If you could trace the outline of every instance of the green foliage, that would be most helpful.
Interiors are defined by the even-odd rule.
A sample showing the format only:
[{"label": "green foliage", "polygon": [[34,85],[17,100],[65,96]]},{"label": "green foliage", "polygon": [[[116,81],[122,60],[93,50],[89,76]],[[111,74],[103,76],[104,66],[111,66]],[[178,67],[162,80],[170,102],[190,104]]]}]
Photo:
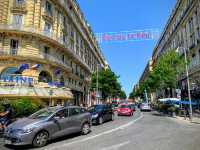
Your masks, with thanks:
[{"label": "green foliage", "polygon": [[145,81],[141,84],[140,83],[140,88],[133,94],[130,95],[133,96],[141,96],[146,88],[147,91],[154,91],[157,89],[175,88],[177,85],[177,79],[178,75],[183,72],[185,64],[184,63],[183,57],[180,57],[178,53],[174,50],[170,50],[161,56],[155,65],[153,71],[151,72],[150,73]]},{"label": "green foliage", "polygon": [[[119,76],[118,76],[113,72],[109,69],[104,69],[106,70],[102,69],[104,70],[99,71],[98,76],[98,87],[101,92],[102,90],[102,98],[105,99],[108,97],[122,97],[122,98],[126,97],[124,92],[121,90],[121,86],[119,82],[118,81]],[[92,77],[91,90],[95,90],[96,88],[96,82],[97,78],[96,73],[97,72],[93,73]]]},{"label": "green foliage", "polygon": [[40,101],[36,100],[31,100],[27,98],[20,98],[22,99],[13,100],[11,101],[11,105],[13,109],[14,113],[14,117],[20,117],[27,116],[35,112],[43,107],[43,105]]},{"label": "green foliage", "polygon": [[122,90],[119,95],[120,98],[122,99],[126,99],[127,98],[126,93]]}]

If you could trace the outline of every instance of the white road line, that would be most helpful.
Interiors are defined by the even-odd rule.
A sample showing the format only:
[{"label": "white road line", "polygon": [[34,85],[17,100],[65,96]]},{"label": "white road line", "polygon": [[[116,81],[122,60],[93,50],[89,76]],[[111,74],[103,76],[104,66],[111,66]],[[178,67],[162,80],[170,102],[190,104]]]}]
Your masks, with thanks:
[{"label": "white road line", "polygon": [[143,114],[141,113],[140,117],[138,117],[138,118],[134,120],[129,122],[130,123],[125,124],[110,130],[97,134],[93,136],[90,136],[86,138],[79,140],[74,141],[69,143],[65,143],[61,145],[55,146],[49,147],[51,148],[47,148],[44,150],[51,150],[59,148],[68,146],[74,144],[87,141],[101,136],[104,135],[109,134],[118,130],[121,130],[126,128],[130,126],[139,120],[143,118]]},{"label": "white road line", "polygon": [[101,150],[117,150],[121,147],[126,145],[130,143],[130,141],[125,141],[127,142],[122,142],[124,143],[114,145],[107,147],[102,148]]}]

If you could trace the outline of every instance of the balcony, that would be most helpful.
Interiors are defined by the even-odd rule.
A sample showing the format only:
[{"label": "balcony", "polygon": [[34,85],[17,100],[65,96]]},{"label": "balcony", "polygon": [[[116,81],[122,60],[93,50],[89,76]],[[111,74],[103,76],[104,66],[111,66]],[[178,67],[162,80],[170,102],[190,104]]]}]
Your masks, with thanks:
[{"label": "balcony", "polygon": [[13,6],[11,7],[11,11],[17,13],[26,13],[27,11],[26,7],[26,3],[25,0],[13,0]]},{"label": "balcony", "polygon": [[70,72],[71,72],[71,68],[68,64],[63,62],[58,58],[52,55],[41,52],[40,51],[38,55],[34,55],[22,54],[18,52],[17,51],[12,49],[13,50],[8,51],[0,50],[0,58],[6,58],[10,57],[15,58],[20,60],[22,57],[22,59],[26,59],[29,58],[31,60],[40,62],[44,63],[48,63],[47,62],[53,65],[60,66],[58,67],[63,67],[63,69],[68,70]]},{"label": "balcony", "polygon": [[53,34],[53,32],[42,31],[37,29],[33,27],[26,27],[22,25],[21,26],[17,25],[18,26],[14,25],[10,24],[11,25],[4,24],[0,24],[0,30],[4,30],[3,31],[7,30],[11,31],[12,30],[15,32],[19,32],[30,33],[34,35],[38,35],[42,38],[46,40],[48,40],[52,42],[57,42],[57,44],[61,44],[62,48],[65,48],[66,49],[66,53],[67,51],[72,57],[76,59],[76,61],[86,68],[88,71],[92,72],[90,68],[83,60],[80,56],[76,55],[75,51],[74,51],[71,49],[69,43],[67,46],[67,44],[63,42],[63,38],[62,37],[58,37]]},{"label": "balcony", "polygon": [[49,22],[53,23],[53,13],[50,11],[45,10],[43,13],[43,15],[42,15],[44,19],[48,21]]},{"label": "balcony", "polygon": [[52,63],[54,64],[54,63],[58,64],[62,66],[66,69],[67,69],[71,71],[71,67],[66,63],[62,61],[58,58],[52,55],[41,52],[40,51],[39,56],[40,58],[46,60],[47,60]]}]

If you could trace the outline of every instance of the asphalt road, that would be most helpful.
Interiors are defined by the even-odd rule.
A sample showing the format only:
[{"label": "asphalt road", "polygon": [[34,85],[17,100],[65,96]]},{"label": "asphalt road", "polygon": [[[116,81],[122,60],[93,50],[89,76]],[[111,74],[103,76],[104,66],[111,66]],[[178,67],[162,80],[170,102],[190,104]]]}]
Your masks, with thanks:
[{"label": "asphalt road", "polygon": [[[83,136],[77,134],[61,138],[50,142],[47,146],[38,150],[200,150],[200,124],[192,124],[181,121],[167,117],[161,116],[155,112],[148,112],[142,113],[138,112],[132,117],[116,117],[115,121],[108,122],[100,126],[93,126],[90,134]],[[18,147],[6,147],[2,145],[0,148],[1,150],[8,149],[30,149],[30,146]]]}]

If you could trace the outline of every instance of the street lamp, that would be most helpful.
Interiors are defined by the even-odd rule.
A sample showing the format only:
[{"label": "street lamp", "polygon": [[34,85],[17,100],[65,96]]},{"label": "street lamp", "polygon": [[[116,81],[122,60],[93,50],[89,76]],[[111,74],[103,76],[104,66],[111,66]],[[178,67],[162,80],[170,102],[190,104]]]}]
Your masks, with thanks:
[{"label": "street lamp", "polygon": [[188,94],[190,109],[190,118],[192,121],[192,113],[193,115],[192,108],[191,96],[190,87],[189,75],[188,66],[187,53],[185,48],[183,47],[178,47],[177,50],[177,52],[179,52],[179,48],[182,48],[184,53],[185,64],[186,74],[187,83],[188,89]]},{"label": "street lamp", "polygon": [[96,84],[96,101],[98,105],[99,103],[99,99],[100,95],[99,90],[99,82],[98,80],[99,76],[98,78],[99,74],[99,66],[101,70],[102,65],[101,64],[97,64],[97,71]]}]

